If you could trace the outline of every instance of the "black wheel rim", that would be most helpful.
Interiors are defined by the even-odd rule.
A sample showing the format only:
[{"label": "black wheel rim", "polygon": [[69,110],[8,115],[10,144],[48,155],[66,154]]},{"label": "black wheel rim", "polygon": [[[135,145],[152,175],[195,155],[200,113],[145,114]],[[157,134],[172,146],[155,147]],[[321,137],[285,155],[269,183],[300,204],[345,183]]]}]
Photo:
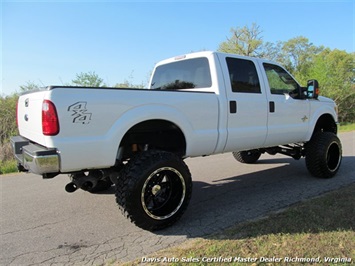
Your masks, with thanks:
[{"label": "black wheel rim", "polygon": [[337,143],[336,142],[332,142],[328,149],[327,156],[327,165],[329,170],[333,172],[337,170],[340,163],[341,156],[340,155],[340,149]]},{"label": "black wheel rim", "polygon": [[152,218],[156,220],[162,220],[167,219],[171,217],[177,213],[184,201],[186,192],[186,188],[184,179],[180,172],[175,169],[171,167],[163,167],[158,169],[151,173],[145,182],[143,186],[141,196],[141,200],[142,206],[145,212]]}]

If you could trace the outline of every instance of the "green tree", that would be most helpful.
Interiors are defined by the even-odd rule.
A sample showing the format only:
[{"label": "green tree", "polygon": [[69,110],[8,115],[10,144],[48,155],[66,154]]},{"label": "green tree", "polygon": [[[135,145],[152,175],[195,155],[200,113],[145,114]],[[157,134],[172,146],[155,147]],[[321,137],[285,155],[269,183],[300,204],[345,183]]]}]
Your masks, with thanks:
[{"label": "green tree", "polygon": [[133,83],[126,79],[125,78],[124,82],[120,83],[118,83],[113,87],[120,88],[136,88],[143,89],[145,87],[143,83],[141,84],[133,84]]},{"label": "green tree", "polygon": [[[0,155],[0,167],[5,162],[14,160],[14,158],[10,141],[10,137],[18,134],[17,126],[16,121],[16,106],[18,98],[18,94],[12,94],[14,95],[0,97]],[[2,174],[2,170],[0,170],[0,174]]]},{"label": "green tree", "polygon": [[76,78],[71,82],[76,86],[91,87],[105,87],[106,85],[103,81],[103,79],[98,76],[95,72],[89,72],[85,73],[81,72],[80,74],[76,74]]},{"label": "green tree", "polygon": [[281,55],[278,61],[282,64],[292,73],[300,78],[305,74],[307,74],[308,69],[312,63],[314,56],[318,54],[325,49],[321,46],[317,47],[310,42],[309,39],[303,36],[299,36],[282,43],[281,51]]},{"label": "green tree", "polygon": [[335,100],[339,109],[339,122],[355,122],[355,53],[349,53],[335,49],[331,51],[329,48],[324,50],[320,53],[314,56],[313,60],[306,74],[310,77],[317,79],[320,85],[320,93]]},{"label": "green tree", "polygon": [[263,42],[262,32],[261,28],[254,22],[251,27],[247,26],[234,28],[231,29],[232,36],[219,45],[219,51],[224,52],[248,56],[253,56],[260,57],[279,62],[284,66],[292,73],[297,73],[300,75],[308,70],[307,68],[312,60],[313,56],[321,52],[325,48],[322,46],[318,47],[309,42],[308,38],[301,36],[296,37],[286,41],[278,41],[274,43],[270,42]]},{"label": "green tree", "polygon": [[254,22],[251,27],[245,26],[241,28],[239,27],[230,29],[232,36],[225,41],[221,43],[218,50],[222,52],[231,53],[248,56],[261,56],[263,52],[263,46],[262,48],[263,42],[261,35],[262,31],[259,26]]},{"label": "green tree", "polygon": [[141,89],[145,88],[145,84],[144,86],[143,82],[140,84],[135,84],[133,83],[134,75],[133,77],[134,70],[132,70],[128,78],[129,79],[124,79],[124,81],[120,83],[118,83],[113,87],[120,88],[137,88]]},{"label": "green tree", "polygon": [[20,88],[21,92],[31,91],[34,90],[38,90],[41,86],[32,81],[27,81],[25,85],[21,85]]},{"label": "green tree", "polygon": [[4,143],[8,142],[11,136],[17,134],[16,115],[16,106],[18,98],[18,94],[11,95],[13,96],[0,97],[0,114],[1,112],[0,121],[0,145],[3,145]]}]

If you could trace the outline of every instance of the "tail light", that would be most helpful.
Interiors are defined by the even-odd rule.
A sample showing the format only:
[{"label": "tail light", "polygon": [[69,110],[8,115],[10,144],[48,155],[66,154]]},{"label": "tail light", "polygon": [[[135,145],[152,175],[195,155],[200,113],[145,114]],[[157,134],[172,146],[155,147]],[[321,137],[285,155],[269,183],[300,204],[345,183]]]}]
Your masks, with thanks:
[{"label": "tail light", "polygon": [[42,106],[42,131],[44,135],[50,136],[57,135],[59,132],[59,122],[57,113],[55,105],[50,101],[48,100],[44,100]]}]

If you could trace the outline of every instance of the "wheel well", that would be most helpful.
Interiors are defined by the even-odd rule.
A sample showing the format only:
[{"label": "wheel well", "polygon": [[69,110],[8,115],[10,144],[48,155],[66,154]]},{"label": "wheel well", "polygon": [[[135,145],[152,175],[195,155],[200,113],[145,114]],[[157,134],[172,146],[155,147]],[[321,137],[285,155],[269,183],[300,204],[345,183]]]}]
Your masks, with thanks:
[{"label": "wheel well", "polygon": [[337,125],[333,117],[329,114],[325,114],[320,117],[319,118],[315,126],[315,128],[313,134],[320,132],[331,132],[337,134]]},{"label": "wheel well", "polygon": [[146,149],[154,149],[167,151],[172,152],[181,156],[185,155],[186,151],[186,142],[185,137],[183,133],[179,127],[175,124],[169,121],[163,120],[149,120],[140,123],[130,128],[124,136],[120,144],[120,147],[123,147],[123,158],[130,158],[132,154],[138,151],[142,151]]}]

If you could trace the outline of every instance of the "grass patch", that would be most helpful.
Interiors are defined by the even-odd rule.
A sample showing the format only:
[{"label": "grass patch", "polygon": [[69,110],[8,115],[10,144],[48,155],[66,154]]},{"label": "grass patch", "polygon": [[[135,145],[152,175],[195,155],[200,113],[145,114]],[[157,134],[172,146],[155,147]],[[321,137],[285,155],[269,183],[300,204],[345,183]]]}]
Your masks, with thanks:
[{"label": "grass patch", "polygon": [[[190,265],[221,265],[221,259],[233,260],[227,265],[281,265],[311,265],[304,260],[309,259],[318,260],[312,264],[325,265],[347,265],[354,264],[355,256],[355,183],[349,186],[302,203],[297,204],[280,213],[275,213],[265,218],[237,225],[220,234],[188,241],[179,246],[167,249],[144,257],[160,259],[160,263],[144,263],[151,265],[160,265],[164,258],[176,258],[175,262],[168,265],[185,265],[184,259],[199,260]],[[139,265],[143,260],[138,260],[123,265]],[[274,261],[263,261],[263,258],[274,258]],[[345,258],[352,260],[344,263]]]},{"label": "grass patch", "polygon": [[355,131],[355,123],[343,123],[345,124],[340,124],[340,126],[339,131],[342,132],[346,132]]},{"label": "grass patch", "polygon": [[12,160],[8,161],[0,162],[0,175],[3,174],[13,173],[18,171],[17,168],[17,164],[15,160]]}]

